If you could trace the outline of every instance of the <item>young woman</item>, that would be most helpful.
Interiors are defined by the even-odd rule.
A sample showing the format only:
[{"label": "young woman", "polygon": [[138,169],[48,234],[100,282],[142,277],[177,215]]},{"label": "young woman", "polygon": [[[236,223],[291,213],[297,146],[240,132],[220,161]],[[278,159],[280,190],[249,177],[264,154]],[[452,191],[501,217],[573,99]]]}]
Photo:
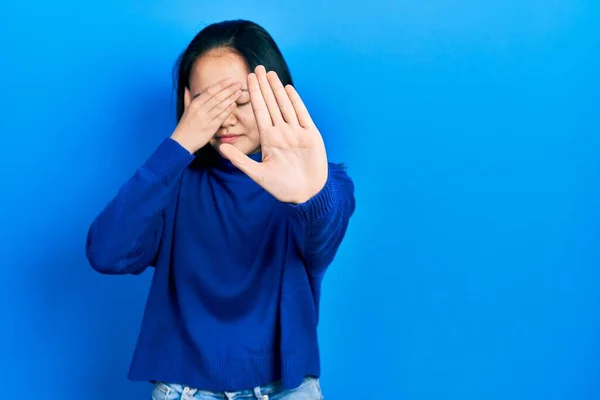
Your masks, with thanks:
[{"label": "young woman", "polygon": [[342,241],[355,206],[353,183],[341,166],[328,162],[323,139],[294,87],[286,62],[270,34],[253,22],[238,20],[212,24],[197,34],[177,62],[177,126],[136,171],[90,225],[86,250],[91,267],[104,274],[140,274],[149,266],[154,267],[153,279],[128,378],[154,383],[153,399],[321,399],[319,349],[317,335],[321,282]]}]

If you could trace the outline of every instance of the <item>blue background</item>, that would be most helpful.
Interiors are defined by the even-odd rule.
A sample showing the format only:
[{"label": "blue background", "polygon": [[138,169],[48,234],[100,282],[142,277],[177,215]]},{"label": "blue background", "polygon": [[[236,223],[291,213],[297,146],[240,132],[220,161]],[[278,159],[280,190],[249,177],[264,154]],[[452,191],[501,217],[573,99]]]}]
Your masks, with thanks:
[{"label": "blue background", "polygon": [[600,397],[600,131],[598,3],[594,0],[335,1],[251,2],[102,0],[96,1],[6,1],[0,9],[0,165],[1,169],[0,232],[0,373],[4,395],[11,391],[51,400],[149,398],[150,385],[125,379],[152,272],[136,277],[108,277],[94,273],[84,257],[85,234],[93,217],[174,126],[171,69],[177,55],[204,24],[237,17],[255,20],[272,32],[288,60],[298,88],[323,133],[332,160],[345,162],[356,184],[358,208],[338,257],[326,276],[320,330],[326,399],[596,399]]}]

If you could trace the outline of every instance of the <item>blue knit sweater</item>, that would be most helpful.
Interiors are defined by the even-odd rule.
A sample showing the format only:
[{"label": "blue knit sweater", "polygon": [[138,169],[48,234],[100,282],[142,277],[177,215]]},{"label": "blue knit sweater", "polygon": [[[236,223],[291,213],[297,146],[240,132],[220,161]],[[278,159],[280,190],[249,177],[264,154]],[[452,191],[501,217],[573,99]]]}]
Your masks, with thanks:
[{"label": "blue knit sweater", "polygon": [[[171,138],[164,140],[123,186],[91,224],[87,238],[86,251],[91,267],[104,274],[139,274],[152,265],[154,273],[140,332],[129,371],[130,380],[171,382],[211,391],[236,391],[281,380],[285,388],[297,387],[305,375],[320,375],[320,367],[317,330],[321,284],[324,272],[335,256],[355,207],[353,182],[340,167],[330,163],[328,178],[324,188],[306,203],[295,205],[280,202],[222,157],[213,168],[194,168],[192,155]],[[260,161],[260,153],[250,156]]]}]

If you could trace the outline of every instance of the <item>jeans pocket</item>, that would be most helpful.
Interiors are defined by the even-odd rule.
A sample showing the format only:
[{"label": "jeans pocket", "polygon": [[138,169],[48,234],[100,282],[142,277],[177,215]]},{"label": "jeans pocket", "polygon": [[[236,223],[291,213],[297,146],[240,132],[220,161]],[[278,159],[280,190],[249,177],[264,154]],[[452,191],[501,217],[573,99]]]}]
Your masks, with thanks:
[{"label": "jeans pocket", "polygon": [[318,379],[319,378],[312,377],[308,378],[305,378],[299,386],[295,388],[285,392],[275,398],[282,400],[322,400],[323,398],[321,391],[320,383]]}]

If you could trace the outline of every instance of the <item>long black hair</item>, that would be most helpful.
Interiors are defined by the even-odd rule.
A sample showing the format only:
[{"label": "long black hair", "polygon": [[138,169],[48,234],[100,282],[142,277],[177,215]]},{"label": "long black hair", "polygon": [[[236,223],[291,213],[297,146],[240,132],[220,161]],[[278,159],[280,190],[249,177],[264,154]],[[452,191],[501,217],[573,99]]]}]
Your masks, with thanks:
[{"label": "long black hair", "polygon": [[[278,46],[272,36],[261,26],[256,23],[246,20],[238,19],[214,23],[203,28],[192,40],[177,60],[174,70],[174,84],[176,91],[176,120],[180,120],[184,111],[184,99],[185,87],[189,88],[189,79],[195,61],[210,50],[226,48],[240,55],[245,61],[249,71],[253,71],[259,65],[263,65],[267,71],[274,70],[284,86],[288,84],[293,85],[292,78],[287,64]],[[215,162],[218,156],[217,151],[208,143],[196,153],[195,165],[209,165]]]}]

